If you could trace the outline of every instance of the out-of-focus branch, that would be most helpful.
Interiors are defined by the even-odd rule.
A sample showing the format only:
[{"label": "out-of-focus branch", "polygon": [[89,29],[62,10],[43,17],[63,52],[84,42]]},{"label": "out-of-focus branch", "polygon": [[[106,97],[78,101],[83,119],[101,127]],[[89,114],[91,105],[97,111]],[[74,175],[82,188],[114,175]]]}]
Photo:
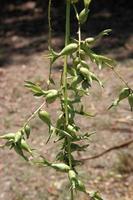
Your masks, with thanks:
[{"label": "out-of-focus branch", "polygon": [[100,157],[113,150],[117,150],[118,149],[123,148],[130,145],[132,142],[133,144],[133,139],[129,139],[131,140],[127,140],[127,141],[123,143],[112,147],[100,153],[90,157],[86,157],[79,160],[82,162],[86,162],[84,161],[95,159]]}]

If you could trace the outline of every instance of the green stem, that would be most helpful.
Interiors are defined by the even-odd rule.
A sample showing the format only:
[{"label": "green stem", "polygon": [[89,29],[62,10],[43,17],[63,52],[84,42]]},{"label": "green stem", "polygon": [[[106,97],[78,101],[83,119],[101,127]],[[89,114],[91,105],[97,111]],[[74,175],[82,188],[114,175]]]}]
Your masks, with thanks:
[{"label": "green stem", "polygon": [[68,120],[69,122],[68,117],[68,105],[67,107],[68,103],[68,99],[67,101],[68,96],[67,91],[67,56],[65,56],[64,59],[64,63],[63,78],[63,84],[64,98],[65,115],[66,123],[66,127],[68,124]]},{"label": "green stem", "polygon": [[[67,84],[67,70],[68,56],[66,56],[68,55],[64,56],[64,61],[63,78],[63,92],[64,98],[65,120],[65,126],[66,128],[69,122],[68,113],[68,101]],[[66,25],[65,29],[66,27],[65,38],[65,45],[66,47],[69,43],[70,33],[70,0],[66,0]],[[67,138],[67,148],[68,154],[69,164],[70,168],[72,168],[71,151],[71,142],[69,138]],[[73,188],[71,188],[71,200],[74,200],[73,192]]]},{"label": "green stem", "polygon": [[[52,33],[51,18],[51,4],[52,0],[49,0],[48,7],[48,27],[49,31],[48,36],[48,47],[49,51],[51,51],[51,47],[52,45],[51,41],[52,39]],[[49,66],[50,64],[49,72],[49,76],[47,89],[49,89],[51,77],[52,67],[52,60],[50,57],[50,61]]]},{"label": "green stem", "polygon": [[[68,141],[67,148],[68,153],[69,165],[72,170],[72,166],[71,153],[71,143],[69,138],[67,138],[67,143]],[[74,196],[73,189],[72,186],[70,190],[71,192],[71,200],[74,200]]]},{"label": "green stem", "polygon": [[79,45],[78,49],[79,53],[79,58],[82,59],[80,58],[81,44],[81,26],[79,21],[78,26],[78,47]]},{"label": "green stem", "polygon": [[[66,56],[68,55],[64,56],[64,63],[63,78],[63,84],[64,96],[65,112],[66,125],[68,125],[68,111],[67,102],[68,104],[67,99],[67,95],[68,97],[67,92],[67,64],[68,56]],[[65,41],[65,45],[66,47],[69,43],[70,31],[70,0],[65,1],[67,2],[66,7],[66,26]]]},{"label": "green stem", "polygon": [[80,58],[81,44],[81,25],[79,21],[79,17],[77,9],[75,5],[73,3],[74,12],[75,10],[76,17],[78,21],[78,50],[79,58]]}]

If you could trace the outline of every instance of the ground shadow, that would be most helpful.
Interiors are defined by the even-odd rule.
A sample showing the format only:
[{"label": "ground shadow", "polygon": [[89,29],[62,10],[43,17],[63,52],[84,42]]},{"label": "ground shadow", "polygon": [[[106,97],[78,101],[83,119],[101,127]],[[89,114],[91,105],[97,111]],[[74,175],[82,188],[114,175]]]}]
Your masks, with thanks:
[{"label": "ground shadow", "polygon": [[[13,56],[22,55],[26,56],[33,54],[37,52],[41,52],[46,49],[47,43],[47,34],[48,30],[47,17],[47,5],[48,1],[42,1],[40,0],[36,1],[16,0],[18,1],[1,0],[0,3],[0,61],[0,67],[7,66],[13,62]],[[112,28],[112,32],[110,37],[104,39],[95,49],[99,52],[101,51],[105,53],[111,50],[116,50],[117,48],[124,47],[124,53],[116,55],[116,59],[120,60],[133,57],[133,50],[131,44],[131,39],[133,32],[133,18],[132,11],[133,5],[132,1],[121,0],[117,3],[113,0],[108,1],[108,3],[104,0],[98,1],[94,0],[92,4],[89,18],[89,23],[85,24],[82,28],[85,34],[90,35],[96,35],[100,31],[108,28]],[[52,11],[52,22],[53,36],[60,37],[64,31],[65,6],[63,2],[59,1],[54,1]],[[72,24],[71,28],[73,35],[76,34],[77,29],[74,17],[72,19]],[[81,4],[78,9],[81,9]]]}]

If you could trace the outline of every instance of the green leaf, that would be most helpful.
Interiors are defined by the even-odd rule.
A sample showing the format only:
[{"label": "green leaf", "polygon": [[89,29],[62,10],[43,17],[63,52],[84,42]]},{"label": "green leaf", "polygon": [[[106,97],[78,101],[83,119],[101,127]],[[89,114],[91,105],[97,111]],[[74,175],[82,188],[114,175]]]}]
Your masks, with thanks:
[{"label": "green leaf", "polygon": [[19,145],[21,149],[23,149],[28,152],[32,155],[32,151],[30,147],[26,141],[22,138],[20,144]]},{"label": "green leaf", "polygon": [[88,140],[89,140],[89,139],[92,135],[96,133],[97,132],[93,132],[91,133],[86,133],[82,135],[79,135],[75,138],[72,140],[75,141]]},{"label": "green leaf", "polygon": [[81,44],[81,48],[86,54],[87,57],[88,55],[92,62],[94,58],[93,54],[95,53],[90,49],[90,48],[86,42],[82,42]]},{"label": "green leaf", "polygon": [[105,56],[94,54],[96,53],[92,53],[91,56],[92,56],[92,60],[98,65],[99,69],[100,69],[105,66],[110,67],[115,66],[115,64],[116,64],[114,60]]},{"label": "green leaf", "polygon": [[95,45],[97,41],[98,41],[104,36],[109,35],[109,33],[113,30],[109,29],[105,29],[107,30],[104,30],[97,35],[98,36],[86,38],[85,41],[87,44],[87,45],[91,47]]},{"label": "green leaf", "polygon": [[103,86],[103,84],[97,77],[94,73],[90,72],[90,75],[92,79],[93,80],[97,81],[102,88]]},{"label": "green leaf", "polygon": [[119,101],[120,101],[128,97],[130,93],[130,89],[128,88],[123,88],[120,92],[119,97]]},{"label": "green leaf", "polygon": [[95,53],[92,51],[87,43],[88,42],[82,42],[81,47],[86,53],[86,55],[88,55],[92,62],[95,62],[100,69],[105,66],[110,67],[108,68],[113,68],[111,67],[116,65],[116,64],[114,60],[105,56],[101,55],[99,55]]},{"label": "green leaf", "polygon": [[70,138],[73,138],[73,136],[68,132],[64,130],[58,129],[56,128],[60,134],[60,136],[63,135],[63,137],[66,136]]},{"label": "green leaf", "polygon": [[0,136],[0,139],[5,139],[10,140],[11,139],[15,139],[15,133],[10,133]]},{"label": "green leaf", "polygon": [[76,189],[82,192],[85,192],[86,194],[86,189],[84,183],[80,180],[78,179],[76,182]]},{"label": "green leaf", "polygon": [[71,87],[74,88],[80,83],[81,83],[83,79],[82,78],[81,76],[77,76],[73,77],[71,84]]},{"label": "green leaf", "polygon": [[90,67],[88,63],[86,61],[82,60],[81,60],[80,64],[82,65],[80,66],[86,67],[84,68],[90,69]]},{"label": "green leaf", "polygon": [[41,159],[42,160],[35,162],[44,166],[51,166],[51,164],[47,159],[42,156],[41,157],[40,155]]},{"label": "green leaf", "polygon": [[70,74],[72,76],[76,76],[77,75],[76,72],[75,67],[74,69],[75,66],[71,67],[69,67],[67,71],[69,75]]},{"label": "green leaf", "polygon": [[89,112],[84,111],[84,105],[83,107],[82,103],[79,111],[77,110],[75,110],[76,113],[84,116],[90,117],[94,117],[95,115]]},{"label": "green leaf", "polygon": [[61,126],[64,125],[65,120],[63,112],[62,114],[60,114],[57,120],[56,124],[56,128],[60,129]]},{"label": "green leaf", "polygon": [[45,93],[41,88],[40,86],[30,81],[25,81],[26,83],[25,82],[25,87],[29,88],[34,94],[36,96],[43,96]]},{"label": "green leaf", "polygon": [[47,140],[46,143],[47,144],[52,136],[52,135],[55,131],[55,128],[53,126],[49,126],[49,135]]},{"label": "green leaf", "polygon": [[67,127],[68,134],[69,132],[72,136],[74,134],[75,135],[77,131],[75,127],[74,126],[69,124]]},{"label": "green leaf", "polygon": [[66,158],[66,154],[62,151],[60,151],[56,156],[56,160],[60,161],[64,161]]},{"label": "green leaf", "polygon": [[119,102],[126,98],[130,96],[130,89],[128,88],[123,88],[120,92],[119,96],[111,105],[108,109],[112,109],[110,108],[118,106]]},{"label": "green leaf", "polygon": [[40,166],[45,166],[43,167],[51,166],[51,163],[43,156],[41,154],[39,160],[38,158],[33,160],[34,165],[35,164],[38,164]]},{"label": "green leaf", "polygon": [[18,154],[27,161],[28,161],[28,159],[24,154],[21,148],[18,144],[15,144],[14,147],[14,149],[16,152]]},{"label": "green leaf", "polygon": [[86,149],[89,145],[90,144],[84,145],[80,145],[75,143],[71,143],[71,150],[72,152],[77,151],[86,151]]},{"label": "green leaf", "polygon": [[109,29],[106,29],[104,30],[98,34],[95,38],[95,40],[97,40],[101,39],[101,37],[109,35],[109,33],[113,30]]},{"label": "green leaf", "polygon": [[91,87],[90,82],[89,82],[86,80],[85,79],[82,83],[82,88],[86,91],[88,92],[90,87]]},{"label": "green leaf", "polygon": [[49,56],[51,59],[52,65],[56,60],[56,59],[60,57],[59,53],[55,52],[53,49],[50,49],[50,55]]}]

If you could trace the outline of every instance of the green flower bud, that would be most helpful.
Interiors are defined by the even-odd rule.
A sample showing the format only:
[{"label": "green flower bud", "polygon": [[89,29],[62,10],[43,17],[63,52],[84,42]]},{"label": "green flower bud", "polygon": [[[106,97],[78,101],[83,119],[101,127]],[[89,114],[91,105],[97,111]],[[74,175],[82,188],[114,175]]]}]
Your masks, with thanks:
[{"label": "green flower bud", "polygon": [[16,143],[21,139],[22,135],[21,131],[18,131],[15,135],[15,143]]},{"label": "green flower bud", "polygon": [[78,46],[78,44],[74,43],[70,43],[72,44],[69,44],[63,48],[61,52],[59,54],[60,56],[69,55],[73,53],[77,50]]},{"label": "green flower bud", "polygon": [[31,130],[29,126],[30,125],[26,125],[24,128],[24,130],[26,134],[27,138],[29,138]]},{"label": "green flower bud", "polygon": [[41,109],[38,113],[39,118],[49,126],[51,125],[51,123],[50,114],[47,112],[42,110]]},{"label": "green flower bud", "polygon": [[77,178],[76,174],[74,170],[69,170],[68,175],[68,176],[70,180],[70,181],[77,180]]},{"label": "green flower bud", "polygon": [[51,164],[51,167],[59,171],[64,172],[68,172],[70,169],[71,168],[67,165],[63,163],[55,163]]},{"label": "green flower bud", "polygon": [[49,92],[46,96],[46,102],[49,103],[53,103],[55,101],[58,96],[58,91],[56,90],[49,90]]},{"label": "green flower bud", "polygon": [[91,0],[84,0],[84,4],[86,8],[87,7],[88,8],[91,2]]},{"label": "green flower bud", "polygon": [[85,8],[80,12],[79,17],[79,21],[82,25],[83,24],[87,21],[89,10],[88,8]]}]

